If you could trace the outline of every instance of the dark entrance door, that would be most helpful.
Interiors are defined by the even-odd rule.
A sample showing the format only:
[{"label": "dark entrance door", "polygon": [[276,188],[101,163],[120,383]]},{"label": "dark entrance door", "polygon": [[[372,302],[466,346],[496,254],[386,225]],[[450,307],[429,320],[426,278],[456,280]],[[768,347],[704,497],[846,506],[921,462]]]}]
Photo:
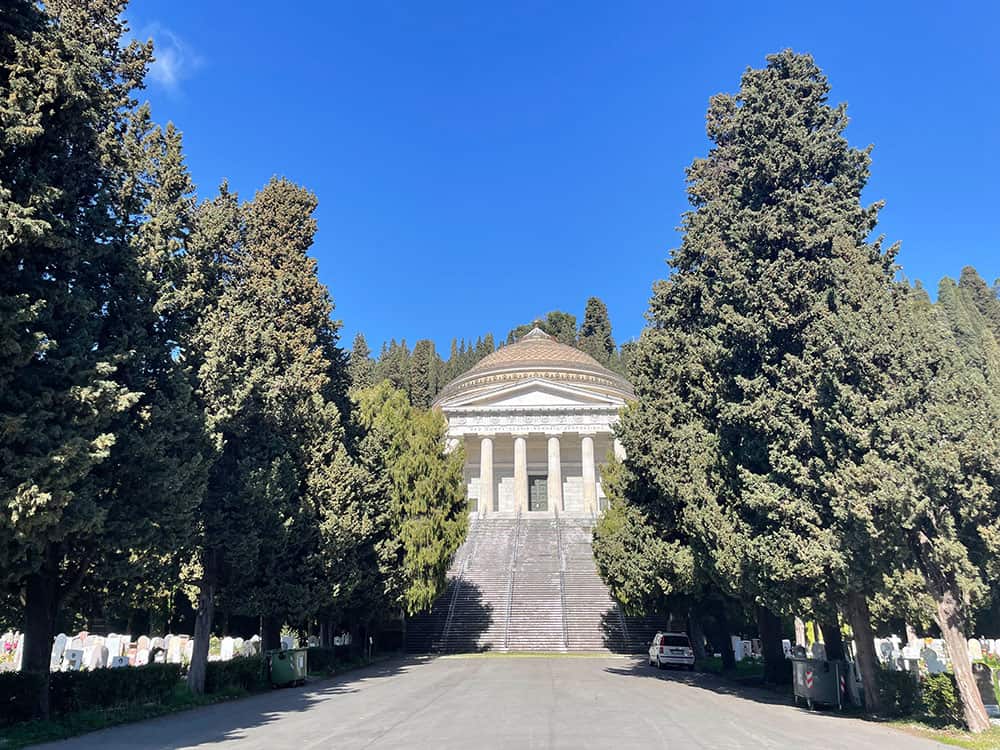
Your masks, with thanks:
[{"label": "dark entrance door", "polygon": [[528,511],[547,511],[547,476],[529,476],[529,494]]}]

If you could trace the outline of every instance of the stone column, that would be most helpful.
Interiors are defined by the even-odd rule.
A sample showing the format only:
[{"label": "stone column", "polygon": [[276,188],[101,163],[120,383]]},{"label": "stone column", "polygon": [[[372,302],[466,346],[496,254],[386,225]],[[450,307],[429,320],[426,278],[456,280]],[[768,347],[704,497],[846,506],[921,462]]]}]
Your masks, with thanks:
[{"label": "stone column", "polygon": [[597,506],[596,470],[594,458],[594,440],[593,435],[585,434],[582,437],[582,463],[583,485],[583,504],[585,513],[596,513]]},{"label": "stone column", "polygon": [[482,436],[481,442],[479,497],[479,512],[483,515],[493,512],[494,504],[494,481],[493,458],[493,439],[489,436]]},{"label": "stone column", "polygon": [[515,511],[527,512],[528,507],[528,485],[526,435],[514,435],[514,501]]},{"label": "stone column", "polygon": [[560,440],[557,435],[549,435],[548,440],[548,466],[547,489],[548,501],[550,510],[564,511],[562,487]]}]

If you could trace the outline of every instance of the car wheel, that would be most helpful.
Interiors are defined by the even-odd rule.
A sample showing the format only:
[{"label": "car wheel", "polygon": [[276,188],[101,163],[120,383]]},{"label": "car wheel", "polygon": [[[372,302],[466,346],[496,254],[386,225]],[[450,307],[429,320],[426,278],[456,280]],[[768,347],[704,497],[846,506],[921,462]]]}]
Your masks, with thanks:
[{"label": "car wheel", "polygon": [[695,668],[695,665],[693,664],[689,665],[688,666],[688,671],[692,671],[693,672]]},{"label": "car wheel", "polygon": [[657,658],[657,665],[656,663],[657,668],[661,670],[664,669],[664,664],[660,661],[658,657]]}]

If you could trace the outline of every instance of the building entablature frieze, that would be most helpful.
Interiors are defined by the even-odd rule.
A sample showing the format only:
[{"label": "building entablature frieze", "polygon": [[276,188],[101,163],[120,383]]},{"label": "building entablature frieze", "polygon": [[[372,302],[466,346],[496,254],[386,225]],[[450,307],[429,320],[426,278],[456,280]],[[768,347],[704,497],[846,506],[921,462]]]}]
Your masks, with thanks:
[{"label": "building entablature frieze", "polygon": [[583,434],[611,433],[617,421],[617,413],[607,413],[593,412],[570,414],[564,413],[542,414],[472,414],[454,415],[449,417],[448,434],[455,436],[465,435],[532,434],[557,435],[570,433]]}]

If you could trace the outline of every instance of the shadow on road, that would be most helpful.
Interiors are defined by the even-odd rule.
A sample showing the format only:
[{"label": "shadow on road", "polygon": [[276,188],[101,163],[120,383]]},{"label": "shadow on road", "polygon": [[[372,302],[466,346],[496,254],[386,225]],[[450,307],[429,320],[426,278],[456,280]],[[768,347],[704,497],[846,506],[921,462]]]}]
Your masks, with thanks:
[{"label": "shadow on road", "polygon": [[[716,674],[675,669],[660,670],[653,666],[649,666],[646,658],[639,658],[627,666],[610,666],[605,668],[604,672],[630,678],[649,679],[671,682],[698,689],[762,704],[796,706],[790,686],[773,688],[757,684],[743,683]],[[856,719],[861,717],[855,711],[839,712],[835,710],[819,709],[820,713],[831,716]],[[803,704],[798,708],[805,713],[811,713]]]}]

